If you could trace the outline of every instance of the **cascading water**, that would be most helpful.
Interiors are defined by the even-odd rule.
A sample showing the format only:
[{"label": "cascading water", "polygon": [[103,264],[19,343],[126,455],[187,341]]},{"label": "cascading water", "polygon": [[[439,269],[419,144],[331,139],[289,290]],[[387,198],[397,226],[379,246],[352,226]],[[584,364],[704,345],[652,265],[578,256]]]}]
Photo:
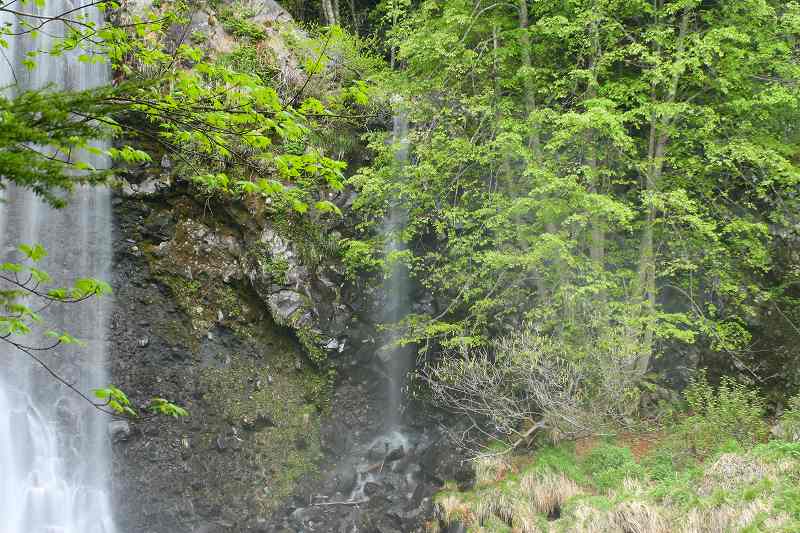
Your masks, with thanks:
[{"label": "cascading water", "polygon": [[[401,420],[404,388],[407,374],[413,365],[413,354],[410,348],[396,345],[394,336],[386,335],[379,357],[385,367],[390,384],[387,398],[386,415],[388,430],[396,430]],[[382,321],[386,324],[395,324],[409,312],[411,291],[407,268],[402,262],[396,261],[384,283],[385,298]],[[400,235],[408,222],[405,211],[393,200],[389,208],[389,214],[383,225],[384,245],[384,256],[389,257],[404,249]],[[396,112],[393,121],[393,144],[395,148],[395,157],[399,176],[408,163],[408,121],[406,113],[401,110]]]},{"label": "cascading water", "polygon": [[[114,527],[109,503],[110,459],[107,431],[108,419],[55,380],[23,353],[8,346],[0,346],[0,491],[0,533],[113,533]],[[111,259],[111,219],[109,190],[86,187],[77,188],[66,209],[53,210],[28,191],[10,187],[3,192],[4,203],[0,204],[0,259],[20,260],[14,251],[20,243],[41,243],[49,253],[40,266],[58,283],[66,285],[78,277],[109,279]],[[106,356],[106,321],[109,304],[106,297],[75,304],[53,305],[41,315],[47,329],[67,331],[86,342],[83,347],[59,347],[39,355],[67,381],[84,391],[107,385]],[[7,38],[11,46],[0,50],[0,88],[7,97],[23,90],[50,86],[77,91],[109,83],[109,70],[104,64],[79,62],[77,52],[59,57],[43,55],[36,59],[37,67],[29,71],[21,64],[29,50],[50,50],[62,29],[51,22],[39,33]],[[47,3],[40,9],[29,4],[20,7],[38,17],[54,15],[81,6],[69,0]],[[100,157],[87,155],[80,158],[97,168],[106,164]],[[18,31],[22,26],[8,16],[0,24],[10,22]],[[99,24],[101,15],[95,11],[89,14]],[[35,342],[32,334],[25,342]]]},{"label": "cascading water", "polygon": [[[386,378],[388,386],[386,398],[383,432],[361,450],[364,460],[357,468],[360,474],[359,480],[351,496],[351,500],[358,501],[364,498],[369,484],[378,482],[388,475],[396,476],[402,473],[403,484],[409,484],[415,472],[404,464],[405,472],[394,472],[396,465],[393,460],[388,464],[386,460],[404,455],[410,449],[416,447],[421,436],[404,428],[402,421],[404,394],[408,373],[414,366],[414,351],[408,346],[398,346],[395,335],[387,331],[382,340],[382,346],[378,352],[379,371]],[[396,324],[409,312],[411,304],[411,286],[407,268],[402,261],[392,261],[392,267],[384,282],[384,304],[381,320],[386,325]],[[404,249],[401,234],[407,222],[405,210],[394,200],[390,202],[389,211],[382,228],[384,240],[384,254],[388,259]],[[398,176],[401,177],[409,158],[408,123],[407,115],[402,108],[402,101],[394,102],[400,108],[394,115],[392,137]]]}]

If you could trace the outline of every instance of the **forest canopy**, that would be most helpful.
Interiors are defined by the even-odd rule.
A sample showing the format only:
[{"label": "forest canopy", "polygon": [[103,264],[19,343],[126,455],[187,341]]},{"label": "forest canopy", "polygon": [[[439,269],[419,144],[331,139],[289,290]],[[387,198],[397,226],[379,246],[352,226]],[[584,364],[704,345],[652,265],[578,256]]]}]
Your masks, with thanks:
[{"label": "forest canopy", "polygon": [[[431,312],[410,314],[403,323],[406,339],[434,349],[484,345],[529,321],[545,334],[557,336],[578,354],[590,350],[609,328],[636,345],[638,373],[645,375],[656,357],[682,344],[700,345],[724,367],[794,386],[798,377],[790,372],[773,375],[782,363],[756,355],[769,322],[791,331],[797,320],[795,254],[799,165],[797,36],[800,29],[800,3],[753,1],[591,1],[493,3],[432,0],[404,8],[385,35],[397,68],[389,81],[410,121],[411,164],[399,171],[384,134],[367,137],[377,156],[373,165],[359,170],[349,181],[360,193],[355,206],[366,228],[375,228],[393,202],[409,213],[402,237],[410,252],[393,259],[405,262],[436,304]],[[353,242],[351,259],[369,268],[369,254]],[[377,250],[375,237],[362,240]]]}]

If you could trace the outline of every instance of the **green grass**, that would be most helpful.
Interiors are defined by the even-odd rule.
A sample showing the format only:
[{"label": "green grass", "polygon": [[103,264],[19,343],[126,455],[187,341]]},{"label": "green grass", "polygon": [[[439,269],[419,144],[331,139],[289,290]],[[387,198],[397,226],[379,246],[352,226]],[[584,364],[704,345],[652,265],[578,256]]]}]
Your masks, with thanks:
[{"label": "green grass", "polygon": [[[467,523],[468,531],[481,532],[530,531],[612,531],[625,529],[623,523],[638,523],[643,532],[695,531],[699,524],[720,524],[732,531],[800,531],[800,444],[777,441],[747,447],[729,439],[703,457],[695,457],[677,446],[672,433],[662,437],[657,445],[638,459],[627,444],[604,440],[578,455],[574,443],[547,446],[523,455],[507,454],[479,460],[484,462],[482,480],[471,490],[459,491],[455,484],[449,484],[436,497],[437,505],[451,508],[450,513],[440,512],[440,516]],[[559,474],[576,484],[580,491],[560,503],[558,519],[537,511],[530,492],[525,491],[522,479],[545,480]],[[537,526],[527,530],[519,525],[514,513],[533,509]],[[447,524],[447,519],[429,527],[433,531]]]},{"label": "green grass", "polygon": [[432,532],[458,521],[474,532],[503,532],[538,533],[544,531],[635,531],[641,533],[698,533],[702,531],[800,532],[800,396],[794,396],[776,425],[781,430],[768,442],[769,426],[765,418],[766,404],[759,392],[725,377],[716,388],[709,384],[702,372],[684,392],[688,409],[654,434],[602,440],[598,439],[549,445],[519,455],[498,443],[492,446],[486,456],[475,461],[476,482],[472,490],[460,491],[455,484],[450,484],[435,498],[440,519],[429,528]]}]

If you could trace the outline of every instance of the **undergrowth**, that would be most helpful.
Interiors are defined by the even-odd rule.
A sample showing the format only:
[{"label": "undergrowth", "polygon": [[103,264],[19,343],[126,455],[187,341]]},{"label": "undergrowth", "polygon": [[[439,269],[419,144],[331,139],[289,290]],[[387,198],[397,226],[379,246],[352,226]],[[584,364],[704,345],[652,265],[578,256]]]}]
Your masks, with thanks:
[{"label": "undergrowth", "polygon": [[781,436],[770,439],[761,395],[730,379],[713,388],[701,374],[685,392],[685,411],[671,424],[651,433],[546,445],[527,453],[495,449],[475,460],[476,477],[473,486],[466,491],[449,482],[436,497],[438,519],[428,524],[429,531],[439,531],[453,524],[463,524],[468,532],[635,532],[639,533],[757,531],[800,532],[800,443],[784,437],[794,435],[800,404],[793,398],[777,424],[786,428]]}]

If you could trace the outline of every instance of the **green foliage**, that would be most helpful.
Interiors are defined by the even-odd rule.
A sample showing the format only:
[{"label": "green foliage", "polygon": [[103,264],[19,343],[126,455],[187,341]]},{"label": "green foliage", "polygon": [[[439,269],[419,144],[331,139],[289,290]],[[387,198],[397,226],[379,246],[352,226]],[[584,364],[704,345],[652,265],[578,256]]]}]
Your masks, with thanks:
[{"label": "green foliage", "polygon": [[[130,24],[69,25],[63,38],[54,39],[53,49],[40,52],[56,56],[86,46],[87,57],[106,61],[125,78],[112,85],[78,93],[62,92],[51,86],[40,91],[22,91],[12,99],[0,96],[0,187],[8,180],[33,190],[55,205],[64,205],[65,199],[58,191],[70,192],[75,183],[101,183],[109,177],[108,170],[91,168],[77,158],[64,160],[34,146],[48,146],[58,154],[74,154],[82,150],[101,153],[91,144],[98,139],[121,138],[159,143],[177,163],[176,171],[196,184],[201,194],[259,195],[268,199],[279,209],[305,213],[310,206],[322,213],[336,213],[336,207],[318,196],[319,189],[341,191],[345,164],[331,159],[304,141],[309,137],[309,117],[328,113],[321,103],[296,92],[290,101],[282,101],[267,72],[264,59],[253,56],[255,49],[247,44],[220,62],[205,56],[204,50],[184,42],[173,51],[166,39],[172,26],[185,23],[192,12],[182,1],[165,6],[157,6],[140,16],[134,16]],[[255,41],[264,36],[263,29],[248,20],[253,14],[222,10],[221,19],[236,35]],[[147,153],[129,146],[110,148],[105,153],[126,165],[150,161]],[[282,148],[300,142],[304,148],[300,153]],[[55,19],[42,22],[58,24]]]},{"label": "green foliage", "polygon": [[679,439],[685,441],[681,446],[685,447],[698,457],[706,457],[717,450],[728,441],[732,440],[743,446],[750,447],[766,439],[768,427],[764,420],[765,412],[765,403],[758,391],[724,376],[719,386],[715,388],[708,383],[704,373],[700,373],[693,381],[684,393],[691,414],[680,422],[678,430]]},{"label": "green foliage", "polygon": [[156,398],[151,399],[146,409],[156,414],[170,416],[176,418],[184,417],[188,416],[188,412],[179,406],[163,398],[156,397]]},{"label": "green foliage", "polygon": [[138,417],[137,413],[131,406],[130,401],[125,393],[112,385],[106,388],[96,389],[92,391],[95,397],[104,401],[104,406],[108,406],[113,412],[122,415],[133,417]]},{"label": "green foliage", "polygon": [[238,38],[256,42],[262,40],[266,35],[263,28],[249,20],[256,15],[252,12],[244,11],[242,7],[234,5],[223,9],[219,12],[219,19],[222,23],[225,30]]},{"label": "green foliage", "polygon": [[800,442],[800,393],[789,398],[786,408],[778,420],[778,426],[781,437],[787,440],[795,442]]},{"label": "green foliage", "polygon": [[66,202],[65,196],[79,183],[93,184],[105,180],[109,174],[106,170],[81,167],[75,159],[62,160],[52,154],[69,154],[95,150],[92,145],[92,140],[106,136],[105,128],[99,123],[75,120],[75,116],[101,113],[108,107],[101,101],[110,95],[108,90],[90,91],[78,93],[55,93],[43,90],[24,92],[11,100],[0,95],[0,182],[0,188],[4,188],[8,180],[30,189],[55,206],[63,206]]},{"label": "green foliage", "polygon": [[800,459],[800,443],[796,442],[788,442],[781,440],[772,440],[764,444],[759,444],[753,449],[753,453],[758,456],[766,457],[772,460],[778,460],[784,458],[789,458]]},{"label": "green foliage", "polygon": [[323,368],[327,360],[327,355],[321,344],[321,338],[319,334],[307,327],[299,327],[296,331],[296,333],[298,340],[303,347],[307,355],[313,363]]},{"label": "green foliage", "polygon": [[347,277],[352,280],[356,279],[359,274],[367,272],[376,272],[381,268],[382,262],[375,256],[377,255],[373,247],[368,243],[360,240],[352,239],[343,239],[340,243],[342,250],[342,258],[346,271]]},{"label": "green foliage", "polygon": [[643,477],[643,470],[636,462],[629,448],[604,443],[594,448],[585,458],[584,462],[595,486],[602,491],[608,490],[620,486],[626,478],[631,479]]},{"label": "green foliage", "polygon": [[268,54],[270,49],[246,44],[240,46],[234,51],[219,58],[218,61],[229,66],[237,72],[249,73],[255,75],[266,85],[274,83],[274,78],[278,72],[274,63],[274,58]]},{"label": "green foliage", "polygon": [[284,259],[269,259],[264,266],[265,273],[267,273],[271,276],[273,283],[280,284],[287,284],[287,273],[289,266],[288,262]]},{"label": "green foliage", "polygon": [[[47,251],[39,244],[21,244],[18,249],[29,261],[21,263],[9,262],[0,263],[0,337],[8,341],[9,337],[31,334],[33,324],[41,321],[39,314],[34,309],[37,305],[26,303],[25,297],[32,297],[37,303],[76,303],[90,298],[110,294],[111,288],[107,283],[94,279],[79,279],[70,287],[47,287],[52,281],[49,274],[34,265],[46,257]],[[66,332],[48,332],[48,336],[55,338],[57,344],[72,344],[80,342]]]},{"label": "green foliage", "polygon": [[[673,342],[709,345],[723,357],[730,352],[758,358],[749,352],[756,316],[765,314],[783,282],[795,284],[796,278],[776,272],[777,234],[793,234],[797,208],[794,191],[800,177],[797,155],[800,96],[793,86],[800,70],[792,51],[799,31],[796,2],[736,0],[732,2],[540,2],[496,4],[478,10],[472,2],[428,0],[418,4],[383,2],[378,12],[388,36],[385,45],[401,69],[381,79],[386,106],[409,119],[409,165],[399,168],[397,140],[382,131],[367,135],[373,162],[349,179],[359,194],[354,206],[361,219],[359,241],[374,242],[390,203],[408,214],[403,240],[413,252],[412,276],[440,305],[428,315],[407,317],[408,338],[434,350],[449,339],[483,343],[518,326],[521,317],[535,319],[544,329],[579,343],[591,338],[591,326],[603,321],[635,330],[646,347],[639,366],[643,375],[652,355]],[[449,326],[445,330],[415,327],[434,318]]]},{"label": "green foliage", "polygon": [[590,474],[583,468],[576,459],[574,442],[566,442],[558,445],[544,446],[536,452],[535,459],[530,468],[534,471],[542,473],[553,472],[562,473],[572,480],[582,484],[588,483],[591,478]]}]

